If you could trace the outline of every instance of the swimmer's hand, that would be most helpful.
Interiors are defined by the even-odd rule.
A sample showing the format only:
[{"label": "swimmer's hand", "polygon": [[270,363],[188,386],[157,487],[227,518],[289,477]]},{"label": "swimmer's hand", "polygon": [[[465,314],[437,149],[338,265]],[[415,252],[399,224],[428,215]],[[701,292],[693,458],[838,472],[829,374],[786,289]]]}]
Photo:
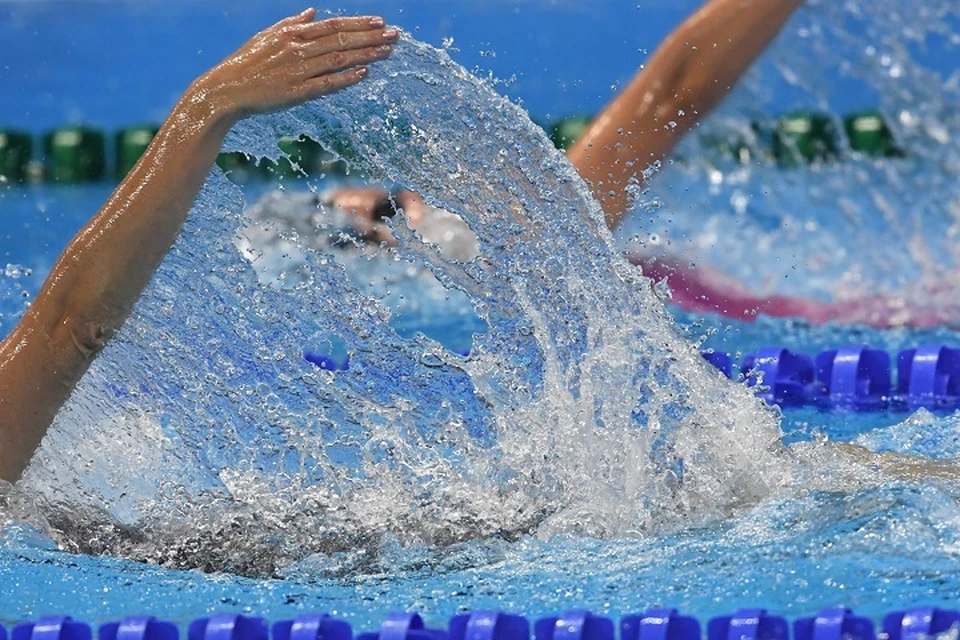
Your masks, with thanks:
[{"label": "swimmer's hand", "polygon": [[309,9],[285,19],[255,35],[236,52],[202,76],[191,87],[192,93],[220,115],[238,119],[253,114],[283,109],[342,89],[357,83],[367,75],[367,65],[388,57],[398,37],[397,29],[385,29],[383,19],[375,16],[337,17],[315,22],[316,9]]}]

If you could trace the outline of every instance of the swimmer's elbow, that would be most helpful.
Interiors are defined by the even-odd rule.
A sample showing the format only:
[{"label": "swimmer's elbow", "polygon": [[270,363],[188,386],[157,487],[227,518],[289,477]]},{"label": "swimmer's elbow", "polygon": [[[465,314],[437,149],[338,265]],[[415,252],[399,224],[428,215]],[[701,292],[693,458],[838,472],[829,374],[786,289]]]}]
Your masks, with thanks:
[{"label": "swimmer's elbow", "polygon": [[51,348],[62,357],[67,357],[76,364],[88,364],[104,347],[129,315],[133,302],[127,303],[127,295],[117,287],[115,280],[104,276],[99,269],[79,268],[83,265],[67,252],[55,269],[25,319],[48,337]]},{"label": "swimmer's elbow", "polygon": [[662,123],[670,123],[670,130],[677,133],[687,130],[696,124],[698,120],[706,116],[727,93],[728,87],[722,85],[716,79],[703,74],[695,69],[686,69],[664,93],[656,108],[657,120]]},{"label": "swimmer's elbow", "polygon": [[87,359],[91,359],[97,355],[104,347],[115,331],[106,324],[97,322],[88,322],[80,324],[75,324],[71,332],[72,342],[78,354]]},{"label": "swimmer's elbow", "polygon": [[695,123],[698,118],[706,115],[726,94],[730,88],[728,83],[721,78],[725,75],[713,64],[705,64],[703,59],[691,55],[687,49],[688,45],[671,37],[670,49],[672,54],[667,56],[657,76],[659,80],[659,96],[657,96],[657,116],[662,122],[675,121],[681,125]]},{"label": "swimmer's elbow", "polygon": [[115,319],[116,314],[87,314],[67,311],[62,317],[51,338],[62,348],[67,349],[84,364],[89,364],[103,349],[119,327],[122,321]]}]

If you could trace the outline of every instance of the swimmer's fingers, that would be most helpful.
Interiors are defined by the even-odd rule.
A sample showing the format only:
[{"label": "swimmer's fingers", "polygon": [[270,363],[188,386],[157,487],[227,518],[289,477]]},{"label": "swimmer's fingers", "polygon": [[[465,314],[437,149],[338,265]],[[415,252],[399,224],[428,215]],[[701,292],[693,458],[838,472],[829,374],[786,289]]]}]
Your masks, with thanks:
[{"label": "swimmer's fingers", "polygon": [[305,40],[300,47],[300,54],[306,58],[314,57],[336,52],[340,52],[394,44],[400,38],[397,29],[368,29],[363,31],[349,32],[345,31],[332,35],[313,39]]},{"label": "swimmer's fingers", "polygon": [[277,22],[272,28],[282,28],[298,24],[313,23],[313,20],[316,14],[315,8],[308,8],[298,14],[292,15]]},{"label": "swimmer's fingers", "polygon": [[[365,66],[390,56],[392,42],[397,38],[396,30],[384,30],[384,20],[366,16],[358,18],[334,18],[314,23],[315,10],[309,9],[281,21],[255,35],[231,56],[199,78],[194,84],[194,93],[202,95],[205,103],[214,106],[226,116],[236,118],[293,106],[303,101],[354,84],[366,75]],[[323,79],[333,73],[336,77]]]},{"label": "swimmer's fingers", "polygon": [[336,73],[330,73],[309,79],[301,84],[300,97],[305,101],[335,92],[358,83],[367,76],[369,70],[365,67],[359,67]]},{"label": "swimmer's fingers", "polygon": [[[311,21],[301,24],[294,29],[297,35],[305,40],[312,40],[329,36],[337,36],[338,34],[382,29],[385,24],[383,19],[378,16],[359,16],[355,17],[337,17],[315,22]],[[295,16],[290,19],[299,17]]]},{"label": "swimmer's fingers", "polygon": [[318,78],[328,74],[335,74],[356,67],[364,66],[388,58],[393,49],[389,44],[351,51],[338,51],[309,59],[303,62],[301,68],[301,74],[307,79]]}]

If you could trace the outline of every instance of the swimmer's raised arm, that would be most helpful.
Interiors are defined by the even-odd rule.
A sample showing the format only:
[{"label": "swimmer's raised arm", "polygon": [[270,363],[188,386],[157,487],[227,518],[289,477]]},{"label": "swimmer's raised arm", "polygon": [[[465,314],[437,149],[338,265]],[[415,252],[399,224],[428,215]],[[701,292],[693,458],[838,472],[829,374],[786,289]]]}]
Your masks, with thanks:
[{"label": "swimmer's raised arm", "polygon": [[0,478],[13,482],[20,476],[57,412],[97,354],[130,313],[131,308],[171,246],[233,123],[246,116],[291,106],[350,86],[365,77],[369,64],[387,57],[398,34],[377,17],[336,18],[314,22],[315,11],[311,9],[281,21],[256,35],[231,56],[193,82],[176,105],[143,156],[103,206],[69,243],[23,318],[0,345]]},{"label": "swimmer's raised arm", "polygon": [[665,39],[627,87],[596,117],[587,130],[567,152],[568,157],[589,184],[604,210],[608,226],[616,227],[629,206],[627,187],[632,179],[642,180],[645,169],[668,154],[684,134],[717,105],[760,53],[767,47],[802,0],[710,0]]}]

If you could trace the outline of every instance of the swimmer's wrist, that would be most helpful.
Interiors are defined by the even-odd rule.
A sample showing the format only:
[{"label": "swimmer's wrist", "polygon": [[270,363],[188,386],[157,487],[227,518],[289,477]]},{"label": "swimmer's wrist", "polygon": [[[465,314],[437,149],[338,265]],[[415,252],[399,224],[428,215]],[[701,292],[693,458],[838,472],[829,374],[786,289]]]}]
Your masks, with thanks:
[{"label": "swimmer's wrist", "polygon": [[208,73],[193,82],[180,100],[175,111],[180,117],[200,126],[207,126],[221,129],[225,132],[234,124],[246,115],[234,100],[230,99],[227,92],[221,83],[213,82]]}]

